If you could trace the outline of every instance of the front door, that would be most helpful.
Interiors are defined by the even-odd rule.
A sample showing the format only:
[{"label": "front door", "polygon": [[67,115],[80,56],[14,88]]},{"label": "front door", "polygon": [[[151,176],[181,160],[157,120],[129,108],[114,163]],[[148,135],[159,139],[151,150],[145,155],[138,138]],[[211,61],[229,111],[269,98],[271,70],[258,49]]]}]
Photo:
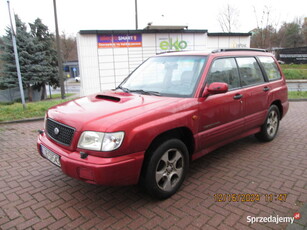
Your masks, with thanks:
[{"label": "front door", "polygon": [[220,94],[208,96],[204,101],[200,102],[200,110],[199,135],[199,150],[202,150],[211,146],[223,143],[242,132],[244,124],[243,106],[244,94],[244,90],[240,85],[240,80],[235,58],[221,58],[213,61],[209,72],[206,79],[206,84],[209,85],[213,82],[224,82],[228,84],[229,88],[228,92]]}]

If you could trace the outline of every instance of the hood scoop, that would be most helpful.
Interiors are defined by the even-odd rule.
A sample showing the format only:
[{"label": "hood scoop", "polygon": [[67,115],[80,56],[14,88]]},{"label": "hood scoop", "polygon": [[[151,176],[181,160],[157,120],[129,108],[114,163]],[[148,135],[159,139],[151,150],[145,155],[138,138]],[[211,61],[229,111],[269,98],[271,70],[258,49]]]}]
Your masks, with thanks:
[{"label": "hood scoop", "polygon": [[101,99],[115,102],[119,102],[121,99],[117,97],[105,95],[96,95],[96,99]]}]

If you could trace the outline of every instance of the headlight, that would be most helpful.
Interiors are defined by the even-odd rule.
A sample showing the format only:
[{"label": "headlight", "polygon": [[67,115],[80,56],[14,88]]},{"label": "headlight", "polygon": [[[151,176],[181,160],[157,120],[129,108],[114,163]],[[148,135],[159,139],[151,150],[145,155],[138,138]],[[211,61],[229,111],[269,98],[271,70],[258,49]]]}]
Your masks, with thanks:
[{"label": "headlight", "polygon": [[124,132],[108,133],[97,132],[91,131],[87,131],[83,132],[79,140],[78,144],[78,148],[79,148],[98,151],[111,151],[116,149],[119,148],[123,140],[124,136]]},{"label": "headlight", "polygon": [[124,135],[124,133],[122,132],[118,132],[114,133],[105,133],[105,135],[103,140],[102,149],[100,150],[105,151],[111,151],[116,149],[119,148],[122,142]]}]

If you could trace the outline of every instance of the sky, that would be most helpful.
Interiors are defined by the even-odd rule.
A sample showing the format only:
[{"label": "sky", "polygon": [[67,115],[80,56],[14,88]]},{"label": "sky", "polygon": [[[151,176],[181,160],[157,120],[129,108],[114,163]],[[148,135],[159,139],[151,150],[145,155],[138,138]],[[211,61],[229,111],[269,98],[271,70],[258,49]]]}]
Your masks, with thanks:
[{"label": "sky", "polygon": [[[137,0],[138,6],[138,29],[144,29],[150,21],[155,25],[187,25],[189,29],[206,29],[210,32],[223,32],[217,18],[220,13],[224,11],[228,3],[232,8],[236,9],[238,15],[236,28],[232,32],[248,32],[255,28],[261,24],[261,18],[265,9],[268,9],[270,21],[274,25],[278,27],[284,22],[291,22],[296,18],[302,18],[307,17],[307,0],[236,0],[190,0],[186,1],[180,0]],[[135,0],[56,0],[57,8],[59,31],[64,32],[68,35],[75,35],[81,30],[133,30],[136,28],[135,17]],[[32,23],[39,17],[52,33],[55,31],[53,0],[10,0],[11,10],[20,17],[23,22],[28,23]],[[0,36],[5,35],[5,29],[9,24],[9,17],[8,13],[7,0],[0,0]]]}]

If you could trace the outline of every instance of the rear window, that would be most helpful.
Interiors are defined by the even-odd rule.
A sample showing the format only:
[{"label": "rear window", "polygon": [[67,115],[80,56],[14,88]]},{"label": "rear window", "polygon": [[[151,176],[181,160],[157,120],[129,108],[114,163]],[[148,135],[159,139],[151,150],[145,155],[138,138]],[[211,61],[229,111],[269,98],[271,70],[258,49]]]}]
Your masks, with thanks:
[{"label": "rear window", "polygon": [[254,85],[264,83],[264,79],[260,68],[258,64],[258,63],[254,57],[239,57],[241,58],[236,58],[239,68],[240,78],[241,76],[241,82],[242,86]]},{"label": "rear window", "polygon": [[279,70],[273,58],[271,57],[259,57],[259,59],[263,66],[267,76],[270,82],[271,81],[281,79],[281,75]]}]

